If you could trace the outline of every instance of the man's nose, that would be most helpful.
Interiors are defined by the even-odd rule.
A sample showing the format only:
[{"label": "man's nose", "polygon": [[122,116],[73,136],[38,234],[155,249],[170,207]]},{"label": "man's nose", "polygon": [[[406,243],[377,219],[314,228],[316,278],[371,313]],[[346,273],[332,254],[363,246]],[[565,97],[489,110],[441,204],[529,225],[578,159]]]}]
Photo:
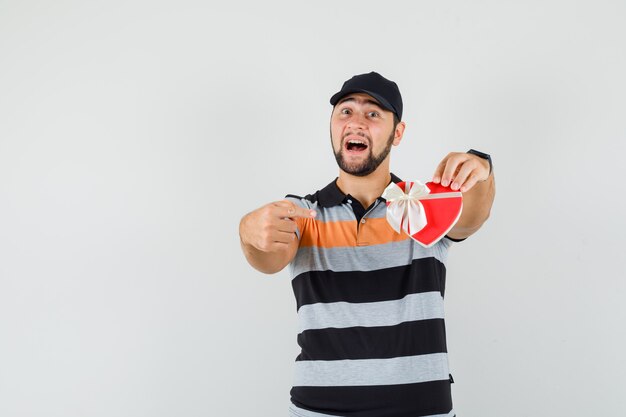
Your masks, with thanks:
[{"label": "man's nose", "polygon": [[357,113],[353,114],[353,117],[350,118],[348,126],[351,127],[360,129],[364,129],[365,127],[365,120],[366,120],[364,115]]}]

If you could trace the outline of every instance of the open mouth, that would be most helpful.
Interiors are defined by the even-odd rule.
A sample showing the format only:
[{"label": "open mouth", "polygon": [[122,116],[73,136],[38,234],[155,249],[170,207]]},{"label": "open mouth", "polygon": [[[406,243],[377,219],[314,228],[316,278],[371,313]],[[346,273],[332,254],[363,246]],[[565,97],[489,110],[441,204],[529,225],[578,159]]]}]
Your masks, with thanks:
[{"label": "open mouth", "polygon": [[348,152],[353,153],[359,153],[364,151],[368,148],[367,144],[363,141],[351,139],[351,140],[346,141],[345,147]]}]

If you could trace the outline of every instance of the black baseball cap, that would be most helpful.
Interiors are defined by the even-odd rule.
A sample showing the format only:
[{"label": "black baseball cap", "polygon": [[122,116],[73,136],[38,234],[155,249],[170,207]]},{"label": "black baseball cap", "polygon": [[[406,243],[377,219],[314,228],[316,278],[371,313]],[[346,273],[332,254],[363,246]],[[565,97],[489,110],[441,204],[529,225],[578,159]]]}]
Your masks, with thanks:
[{"label": "black baseball cap", "polygon": [[330,104],[335,106],[340,99],[349,94],[359,92],[368,94],[377,100],[381,105],[384,108],[395,113],[400,121],[401,120],[403,107],[402,98],[398,87],[396,83],[375,72],[371,72],[366,74],[355,75],[350,80],[345,81],[340,91],[333,95],[330,100]]}]

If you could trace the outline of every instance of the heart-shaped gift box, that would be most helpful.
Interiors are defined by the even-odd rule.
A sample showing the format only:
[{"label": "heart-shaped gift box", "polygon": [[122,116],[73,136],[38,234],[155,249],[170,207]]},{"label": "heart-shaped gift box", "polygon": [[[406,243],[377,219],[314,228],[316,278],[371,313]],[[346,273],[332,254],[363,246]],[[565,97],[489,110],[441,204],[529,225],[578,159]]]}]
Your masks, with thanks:
[{"label": "heart-shaped gift box", "polygon": [[403,231],[425,248],[432,246],[445,236],[458,220],[462,211],[462,193],[437,183],[429,182],[425,184],[418,181],[411,182],[406,181],[391,183],[385,190],[382,197],[386,199],[387,211],[387,220],[394,230],[399,233]]}]

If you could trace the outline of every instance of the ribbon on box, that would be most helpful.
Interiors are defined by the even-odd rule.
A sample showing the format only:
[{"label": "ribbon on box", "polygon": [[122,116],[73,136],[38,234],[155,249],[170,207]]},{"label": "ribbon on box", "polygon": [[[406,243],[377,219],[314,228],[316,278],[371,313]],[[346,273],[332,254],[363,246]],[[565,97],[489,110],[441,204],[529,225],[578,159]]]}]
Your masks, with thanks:
[{"label": "ribbon on box", "polygon": [[450,187],[444,187],[439,184],[428,183],[438,191],[433,193],[427,185],[419,181],[392,183],[384,191],[382,196],[387,202],[387,209],[386,218],[391,227],[399,234],[403,229],[410,236],[424,246],[429,247],[442,237],[456,222],[460,215],[462,203],[458,203],[458,210],[454,210],[455,215],[447,215],[442,225],[439,218],[436,225],[431,225],[443,232],[435,231],[437,238],[429,237],[426,243],[415,236],[429,224],[429,217],[422,201],[437,199],[462,199],[462,192],[448,191]]}]

